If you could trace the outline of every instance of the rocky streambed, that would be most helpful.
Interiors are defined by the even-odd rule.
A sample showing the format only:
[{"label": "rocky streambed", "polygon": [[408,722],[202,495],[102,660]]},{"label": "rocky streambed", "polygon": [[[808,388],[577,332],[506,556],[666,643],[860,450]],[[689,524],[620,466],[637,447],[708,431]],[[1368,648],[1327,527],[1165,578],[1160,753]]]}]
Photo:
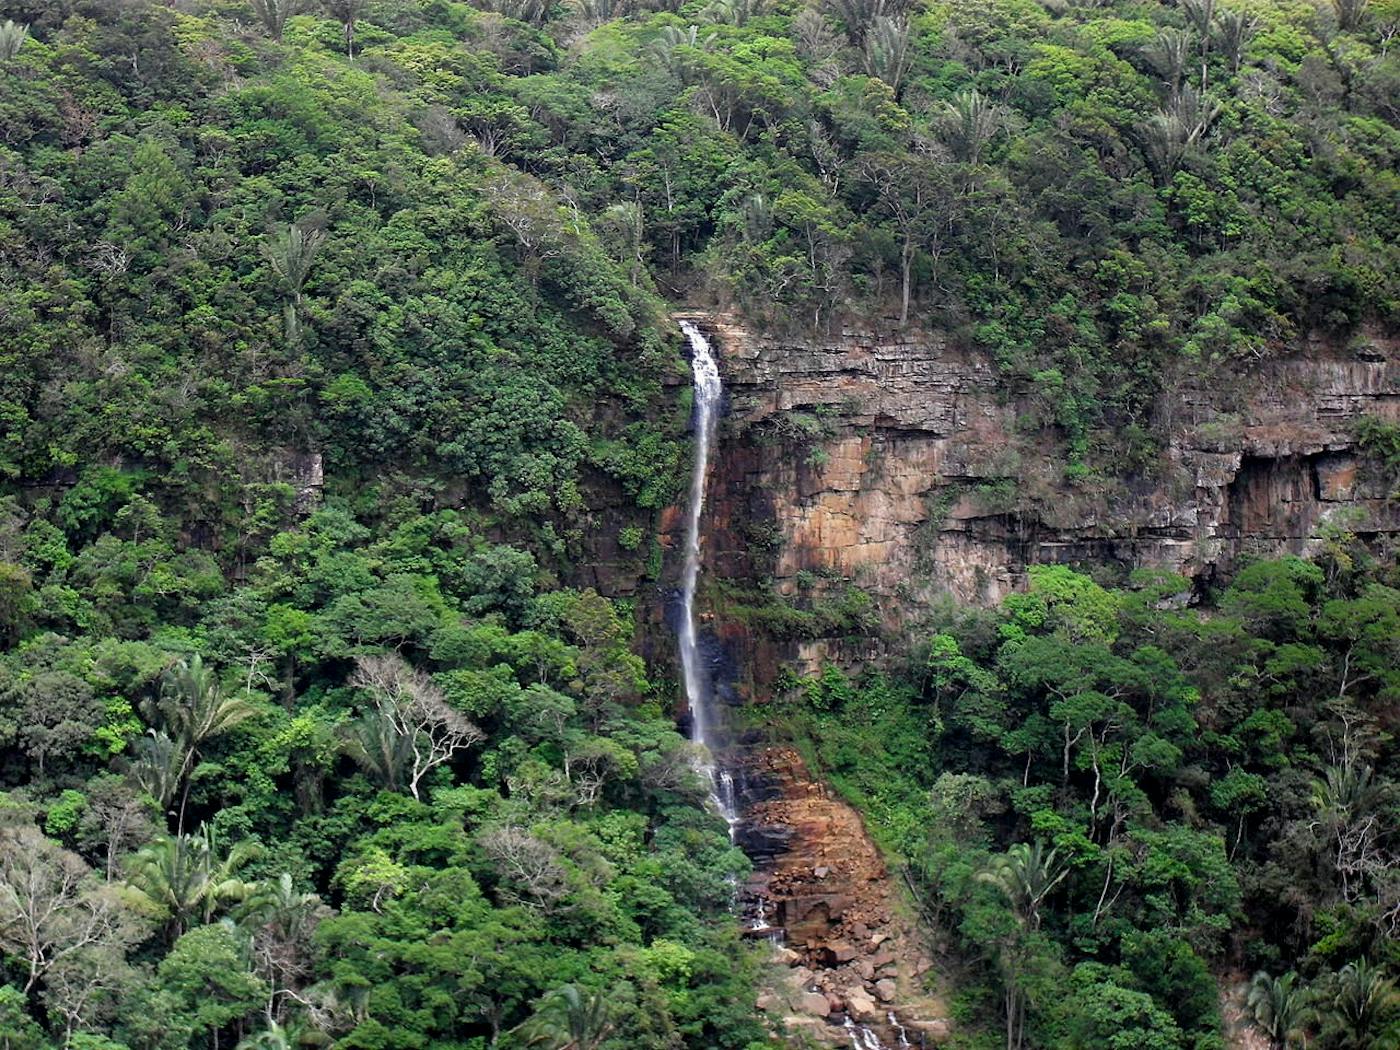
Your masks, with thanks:
[{"label": "rocky streambed", "polygon": [[774,972],[771,990],[758,997],[758,1007],[793,1036],[815,1042],[873,1050],[878,1047],[937,1046],[952,1032],[945,1004],[927,989],[935,967],[915,924],[904,913],[897,886],[857,812],[811,775],[798,753],[792,747],[756,745],[736,750],[745,788],[738,841],[755,861],[755,874],[742,892],[753,933],[773,943]]}]

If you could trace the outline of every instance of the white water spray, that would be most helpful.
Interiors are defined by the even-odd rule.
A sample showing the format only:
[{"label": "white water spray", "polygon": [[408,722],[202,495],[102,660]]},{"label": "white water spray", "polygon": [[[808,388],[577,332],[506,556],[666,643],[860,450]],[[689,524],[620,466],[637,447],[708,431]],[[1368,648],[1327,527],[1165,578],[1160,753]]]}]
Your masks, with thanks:
[{"label": "white water spray", "polygon": [[680,327],[690,343],[694,391],[695,425],[695,449],[688,502],[681,595],[682,615],[679,636],[680,656],[686,696],[691,716],[692,740],[705,749],[704,772],[710,782],[713,800],[728,823],[732,840],[738,821],[738,809],[732,777],[727,772],[717,771],[713,757],[713,689],[699,652],[694,610],[694,602],[701,560],[700,533],[710,453],[722,395],[722,386],[717,362],[710,343],[704,334],[689,321],[680,321]]},{"label": "white water spray", "polygon": [[896,1034],[898,1039],[898,1046],[901,1048],[911,1048],[911,1044],[908,1038],[907,1032],[893,1011],[888,1011],[887,1015],[889,1024]]},{"label": "white water spray", "polygon": [[855,1023],[848,1015],[844,1020],[843,1025],[851,1041],[853,1050],[886,1050],[878,1036],[873,1030]]}]

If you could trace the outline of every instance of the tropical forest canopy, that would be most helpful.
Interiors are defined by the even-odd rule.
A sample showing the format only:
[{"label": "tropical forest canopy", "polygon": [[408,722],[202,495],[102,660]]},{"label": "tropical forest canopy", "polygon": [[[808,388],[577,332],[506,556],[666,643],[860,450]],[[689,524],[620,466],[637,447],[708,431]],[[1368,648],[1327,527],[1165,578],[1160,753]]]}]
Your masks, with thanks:
[{"label": "tropical forest canopy", "polygon": [[[637,658],[638,607],[593,585],[660,577],[659,511],[678,499],[686,463],[684,373],[668,303],[719,304],[776,330],[826,331],[849,320],[938,328],[990,354],[1008,385],[1041,394],[1071,471],[1132,469],[1156,447],[1156,397],[1176,379],[1325,344],[1361,346],[1398,320],[1400,13],[1392,0],[1111,1],[694,0],[684,3],[402,0],[0,0],[0,933],[0,1035],[6,1047],[165,1050],[222,1046],[740,1048],[769,1044],[751,1008],[758,956],[741,947],[727,908],[747,861],[731,846],[671,717],[673,683]],[[1057,570],[997,613],[951,612],[913,659],[875,680],[795,682],[776,710],[871,821],[960,958],[960,1040],[1045,1046],[1210,1047],[1220,1039],[1212,979],[1233,967],[1264,974],[1252,1001],[1277,1046],[1372,1047],[1395,1033],[1397,578],[1339,536],[1331,561],[1259,563],[1205,610],[1176,608],[1174,584],[1144,579],[1117,591]]]}]

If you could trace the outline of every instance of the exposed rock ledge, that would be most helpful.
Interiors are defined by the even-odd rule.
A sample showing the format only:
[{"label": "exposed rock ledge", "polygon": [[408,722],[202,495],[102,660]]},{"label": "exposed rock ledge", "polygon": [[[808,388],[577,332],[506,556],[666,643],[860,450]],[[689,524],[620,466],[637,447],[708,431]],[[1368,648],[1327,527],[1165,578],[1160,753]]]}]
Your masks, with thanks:
[{"label": "exposed rock ledge", "polygon": [[[1148,477],[1097,487],[1067,484],[1051,431],[1027,434],[1016,425],[1031,405],[1007,396],[990,361],[936,336],[879,337],[853,332],[805,346],[767,339],[727,319],[707,321],[717,341],[731,405],[712,483],[713,517],[728,526],[710,540],[711,568],[721,577],[750,578],[762,572],[752,552],[754,528],[776,524],[782,542],[772,571],[780,591],[791,593],[814,575],[851,579],[873,595],[892,626],[946,591],[964,602],[994,603],[1021,582],[1028,564],[1078,561],[1169,568],[1203,583],[1228,572],[1243,553],[1306,553],[1328,521],[1383,542],[1400,536],[1400,504],[1387,499],[1387,481],[1368,473],[1355,448],[1354,423],[1362,415],[1400,421],[1400,373],[1395,342],[1373,336],[1362,353],[1317,345],[1304,357],[1269,362],[1198,386],[1182,382],[1157,410],[1171,436],[1161,461]],[[809,444],[761,437],[792,411],[821,415],[820,433]]]}]

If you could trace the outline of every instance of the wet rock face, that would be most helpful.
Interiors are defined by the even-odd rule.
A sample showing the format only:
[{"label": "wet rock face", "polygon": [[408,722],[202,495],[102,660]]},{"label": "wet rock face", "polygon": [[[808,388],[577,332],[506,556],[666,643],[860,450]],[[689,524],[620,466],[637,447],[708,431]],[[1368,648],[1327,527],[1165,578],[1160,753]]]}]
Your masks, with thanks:
[{"label": "wet rock face", "polygon": [[[1369,475],[1354,446],[1353,423],[1363,414],[1400,422],[1400,353],[1393,341],[1373,336],[1364,355],[1319,345],[1303,356],[1204,381],[1170,380],[1156,419],[1170,439],[1161,456],[1141,477],[1092,485],[1067,483],[1054,431],[1027,428],[1039,406],[1006,390],[990,361],[936,336],[882,337],[853,333],[804,346],[769,341],[738,324],[712,322],[731,403],[711,486],[710,572],[744,580],[771,572],[780,591],[792,593],[824,576],[851,579],[875,596],[888,625],[894,626],[944,592],[970,603],[994,603],[1021,584],[1030,564],[1087,562],[1161,567],[1203,582],[1227,575],[1242,554],[1308,553],[1326,523],[1345,520],[1353,533],[1380,538],[1400,536],[1400,505],[1387,500],[1386,481]],[[754,533],[766,527],[776,533],[776,554],[755,552]]]}]

